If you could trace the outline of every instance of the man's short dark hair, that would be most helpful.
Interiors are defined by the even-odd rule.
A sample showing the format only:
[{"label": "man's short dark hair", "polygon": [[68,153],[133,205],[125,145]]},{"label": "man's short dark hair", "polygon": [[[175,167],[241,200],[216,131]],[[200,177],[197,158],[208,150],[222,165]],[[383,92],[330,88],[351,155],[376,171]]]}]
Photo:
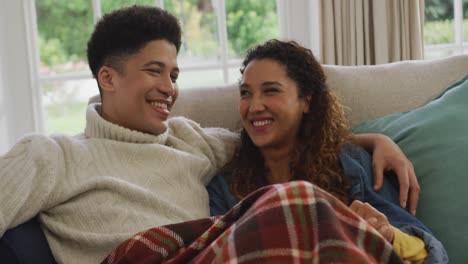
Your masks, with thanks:
[{"label": "man's short dark hair", "polygon": [[181,29],[177,18],[168,12],[157,7],[143,6],[134,5],[130,7],[120,9],[104,15],[96,25],[88,44],[87,50],[88,62],[93,75],[97,79],[99,70],[102,66],[106,65],[111,67],[122,73],[123,71],[122,67],[130,55],[135,54],[149,42],[156,40],[166,40],[175,45],[178,53],[181,43]]}]

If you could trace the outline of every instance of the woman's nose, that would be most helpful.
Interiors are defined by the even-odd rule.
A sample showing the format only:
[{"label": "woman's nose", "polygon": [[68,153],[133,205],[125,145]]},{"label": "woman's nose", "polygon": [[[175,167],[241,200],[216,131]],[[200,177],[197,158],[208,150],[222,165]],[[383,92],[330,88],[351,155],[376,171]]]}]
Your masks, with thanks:
[{"label": "woman's nose", "polygon": [[258,96],[253,96],[251,100],[249,108],[249,112],[253,112],[252,113],[256,112],[260,112],[265,110],[265,106],[262,98]]}]

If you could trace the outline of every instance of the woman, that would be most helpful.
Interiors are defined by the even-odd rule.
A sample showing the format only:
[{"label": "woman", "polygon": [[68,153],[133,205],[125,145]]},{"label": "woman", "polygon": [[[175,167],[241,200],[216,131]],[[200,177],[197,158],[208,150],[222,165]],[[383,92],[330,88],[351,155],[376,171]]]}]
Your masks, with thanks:
[{"label": "woman", "polygon": [[[402,258],[419,263],[425,260],[431,262],[444,258],[445,251],[442,246],[422,223],[398,206],[398,193],[395,185],[390,182],[384,184],[384,189],[375,194],[371,184],[372,170],[370,155],[361,148],[355,146],[341,106],[326,84],[323,70],[310,51],[293,42],[286,42],[272,40],[249,51],[243,63],[241,71],[242,77],[240,84],[240,112],[243,129],[241,133],[241,144],[232,160],[226,167],[222,177],[216,177],[209,187],[212,214],[223,214],[237,202],[259,188],[271,184],[300,180],[308,181],[331,193],[372,225],[388,240],[393,243],[394,247]],[[352,200],[361,200],[369,203],[364,203]]]}]

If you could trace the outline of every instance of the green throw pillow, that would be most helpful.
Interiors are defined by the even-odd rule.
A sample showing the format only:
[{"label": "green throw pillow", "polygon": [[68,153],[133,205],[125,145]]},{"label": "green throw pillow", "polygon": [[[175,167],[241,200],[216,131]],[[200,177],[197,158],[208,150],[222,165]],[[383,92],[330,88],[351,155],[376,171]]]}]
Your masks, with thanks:
[{"label": "green throw pillow", "polygon": [[421,187],[421,191],[417,215],[433,232],[443,243],[449,255],[450,263],[465,263],[468,259],[468,120],[468,75],[461,80],[450,86],[440,95],[428,104],[418,109],[393,114],[359,124],[353,128],[353,133],[382,133],[393,139],[402,149],[407,156],[413,163]]}]

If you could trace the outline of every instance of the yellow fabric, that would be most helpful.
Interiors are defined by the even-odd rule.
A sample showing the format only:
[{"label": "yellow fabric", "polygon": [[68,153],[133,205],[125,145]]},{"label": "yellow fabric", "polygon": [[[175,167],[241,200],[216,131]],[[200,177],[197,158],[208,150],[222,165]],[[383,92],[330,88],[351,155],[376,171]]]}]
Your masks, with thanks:
[{"label": "yellow fabric", "polygon": [[393,248],[402,259],[409,261],[411,261],[411,263],[415,263],[419,264],[423,262],[427,255],[427,251],[426,251],[424,242],[420,239],[414,236],[409,235],[392,226],[394,233]]}]

